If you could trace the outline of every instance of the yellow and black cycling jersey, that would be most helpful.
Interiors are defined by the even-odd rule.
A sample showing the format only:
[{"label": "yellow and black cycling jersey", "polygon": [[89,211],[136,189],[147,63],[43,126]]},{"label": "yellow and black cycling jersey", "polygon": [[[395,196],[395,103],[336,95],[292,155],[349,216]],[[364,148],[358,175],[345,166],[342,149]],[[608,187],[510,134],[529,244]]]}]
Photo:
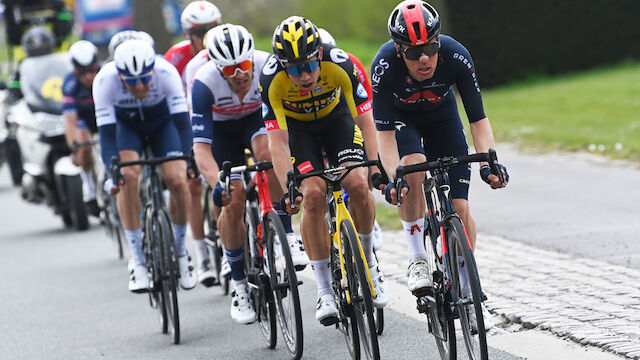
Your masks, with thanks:
[{"label": "yellow and black cycling jersey", "polygon": [[275,128],[287,129],[287,119],[292,119],[300,121],[313,121],[323,119],[333,112],[339,106],[348,106],[352,116],[357,116],[357,106],[369,101],[366,91],[357,78],[357,71],[346,52],[334,46],[322,44],[320,70],[316,87],[311,91],[301,91],[289,78],[286,72],[275,56],[270,57],[264,67],[260,79],[260,89],[262,93],[263,107],[263,117],[268,126],[267,131]]}]

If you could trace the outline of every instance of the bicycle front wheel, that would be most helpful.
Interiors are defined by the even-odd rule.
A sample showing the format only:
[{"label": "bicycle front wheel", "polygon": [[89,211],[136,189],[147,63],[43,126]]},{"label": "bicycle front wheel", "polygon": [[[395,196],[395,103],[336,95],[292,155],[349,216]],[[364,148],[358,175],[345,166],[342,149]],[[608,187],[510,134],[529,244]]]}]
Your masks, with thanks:
[{"label": "bicycle front wheel", "polygon": [[158,237],[162,251],[162,262],[163,266],[162,273],[162,281],[163,279],[162,292],[165,306],[169,321],[170,330],[173,336],[174,345],[180,343],[180,328],[178,302],[177,296],[178,276],[177,254],[175,246],[174,236],[172,231],[168,214],[163,209],[157,213],[157,227],[162,235]]},{"label": "bicycle front wheel", "polygon": [[212,192],[211,187],[208,187],[204,193],[203,216],[204,220],[203,225],[204,227],[205,241],[207,245],[209,257],[214,268],[215,279],[209,279],[202,284],[208,287],[221,284],[221,280],[220,273],[221,269],[222,251],[221,242],[217,230],[217,225],[213,209],[211,197]]},{"label": "bicycle front wheel", "polygon": [[293,263],[285,231],[280,219],[274,212],[268,212],[265,218],[264,227],[268,230],[265,245],[267,249],[266,255],[271,283],[274,295],[280,327],[284,340],[291,357],[296,360],[302,356],[303,348],[303,333],[302,320],[299,296],[297,275]]},{"label": "bicycle front wheel", "polygon": [[377,360],[380,358],[376,326],[369,279],[365,265],[359,249],[359,242],[353,224],[348,220],[342,222],[340,226],[342,242],[344,247],[344,256],[348,286],[350,291],[351,301],[357,325],[361,349],[364,353],[366,359],[372,359]]},{"label": "bicycle front wheel", "polygon": [[[488,359],[486,335],[482,310],[482,301],[484,300],[474,257],[467,235],[460,219],[452,216],[445,225],[445,232],[450,254],[451,263],[453,288],[455,293],[455,301],[466,349],[471,360],[484,360]],[[469,285],[465,291],[460,279],[460,269],[458,265],[458,256],[462,256],[464,260],[463,270],[468,279]],[[475,329],[472,323],[475,319]]]}]

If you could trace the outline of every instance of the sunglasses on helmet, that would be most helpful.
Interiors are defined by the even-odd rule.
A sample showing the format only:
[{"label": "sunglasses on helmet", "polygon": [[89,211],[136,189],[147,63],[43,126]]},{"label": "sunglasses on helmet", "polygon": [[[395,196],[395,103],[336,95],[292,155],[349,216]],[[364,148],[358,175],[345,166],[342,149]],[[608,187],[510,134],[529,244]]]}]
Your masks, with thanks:
[{"label": "sunglasses on helmet", "polygon": [[253,65],[252,60],[245,60],[236,65],[224,66],[218,66],[219,70],[221,71],[224,76],[231,77],[235,77],[238,72],[243,73],[248,73],[252,69]]},{"label": "sunglasses on helmet", "polygon": [[439,52],[439,42],[435,41],[436,42],[431,42],[423,45],[415,46],[411,46],[405,49],[404,50],[401,46],[401,50],[404,54],[406,59],[414,61],[419,60],[423,53],[429,57],[433,56]]},{"label": "sunglasses on helmet", "polygon": [[137,76],[121,76],[121,78],[127,86],[131,87],[135,87],[136,86],[138,82],[140,82],[144,85],[146,85],[151,81],[152,77],[152,73],[148,71],[148,73]]},{"label": "sunglasses on helmet", "polygon": [[289,75],[294,76],[300,76],[302,72],[312,73],[314,71],[319,68],[319,60],[313,60],[313,61],[306,63],[297,65],[289,66],[285,66],[285,70]]}]

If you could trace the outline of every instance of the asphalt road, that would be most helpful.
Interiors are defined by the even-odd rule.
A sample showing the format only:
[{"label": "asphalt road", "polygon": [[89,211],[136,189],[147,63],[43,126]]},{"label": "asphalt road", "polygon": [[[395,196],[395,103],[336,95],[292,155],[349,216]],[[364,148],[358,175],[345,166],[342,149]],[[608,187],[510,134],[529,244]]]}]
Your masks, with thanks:
[{"label": "asphalt road", "polygon": [[[241,325],[233,323],[229,315],[229,297],[223,296],[219,288],[206,289],[201,287],[179,293],[182,339],[181,345],[171,345],[169,337],[161,334],[156,314],[148,305],[147,296],[130,294],[127,289],[128,276],[125,262],[116,258],[115,251],[101,228],[94,224],[88,232],[77,232],[63,229],[61,220],[44,206],[28,204],[20,199],[16,188],[10,187],[7,170],[0,170],[0,271],[3,275],[0,293],[0,359],[279,359],[288,359],[288,354],[281,343],[272,351],[264,346],[258,325]],[[382,359],[437,359],[434,340],[427,332],[425,323],[388,308],[385,312],[386,324],[384,335],[380,337]],[[315,286],[311,278],[304,278],[301,294],[304,330],[304,359],[346,359],[348,355],[343,335],[333,328],[325,328],[314,320]],[[515,359],[519,357],[492,348],[491,359]]]}]

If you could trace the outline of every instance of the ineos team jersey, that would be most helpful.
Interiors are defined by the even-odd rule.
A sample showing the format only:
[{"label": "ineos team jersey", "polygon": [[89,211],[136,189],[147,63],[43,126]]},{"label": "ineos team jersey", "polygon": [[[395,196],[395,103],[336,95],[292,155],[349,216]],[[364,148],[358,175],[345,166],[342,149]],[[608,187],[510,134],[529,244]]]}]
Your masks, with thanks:
[{"label": "ineos team jersey", "polygon": [[146,98],[141,100],[137,99],[126,89],[119,76],[114,61],[104,65],[94,80],[93,91],[96,113],[96,120],[98,127],[122,121],[137,125],[148,123],[156,123],[170,120],[170,115],[189,111],[188,110],[181,79],[177,71],[173,65],[165,60],[157,57],[155,61],[149,94]]},{"label": "ineos team jersey", "polygon": [[240,119],[258,110],[262,105],[262,100],[259,88],[259,80],[261,71],[270,54],[256,49],[253,56],[253,77],[250,89],[242,100],[233,92],[227,81],[215,64],[210,61],[199,68],[196,72],[191,95],[193,104],[192,115],[192,128],[195,142],[211,143],[211,138],[213,121],[230,121]]},{"label": "ineos team jersey", "polygon": [[469,121],[474,122],[486,117],[484,112],[480,90],[476,76],[474,64],[467,49],[454,39],[445,35],[440,35],[441,46],[436,69],[432,78],[421,82],[416,81],[410,76],[403,59],[398,57],[394,43],[390,40],[381,47],[372,64],[371,73],[374,117],[377,129],[381,131],[395,129],[394,121],[409,117],[416,118],[416,116],[428,122],[448,118],[453,113],[457,114],[456,100],[452,85],[456,85],[461,96]]}]

